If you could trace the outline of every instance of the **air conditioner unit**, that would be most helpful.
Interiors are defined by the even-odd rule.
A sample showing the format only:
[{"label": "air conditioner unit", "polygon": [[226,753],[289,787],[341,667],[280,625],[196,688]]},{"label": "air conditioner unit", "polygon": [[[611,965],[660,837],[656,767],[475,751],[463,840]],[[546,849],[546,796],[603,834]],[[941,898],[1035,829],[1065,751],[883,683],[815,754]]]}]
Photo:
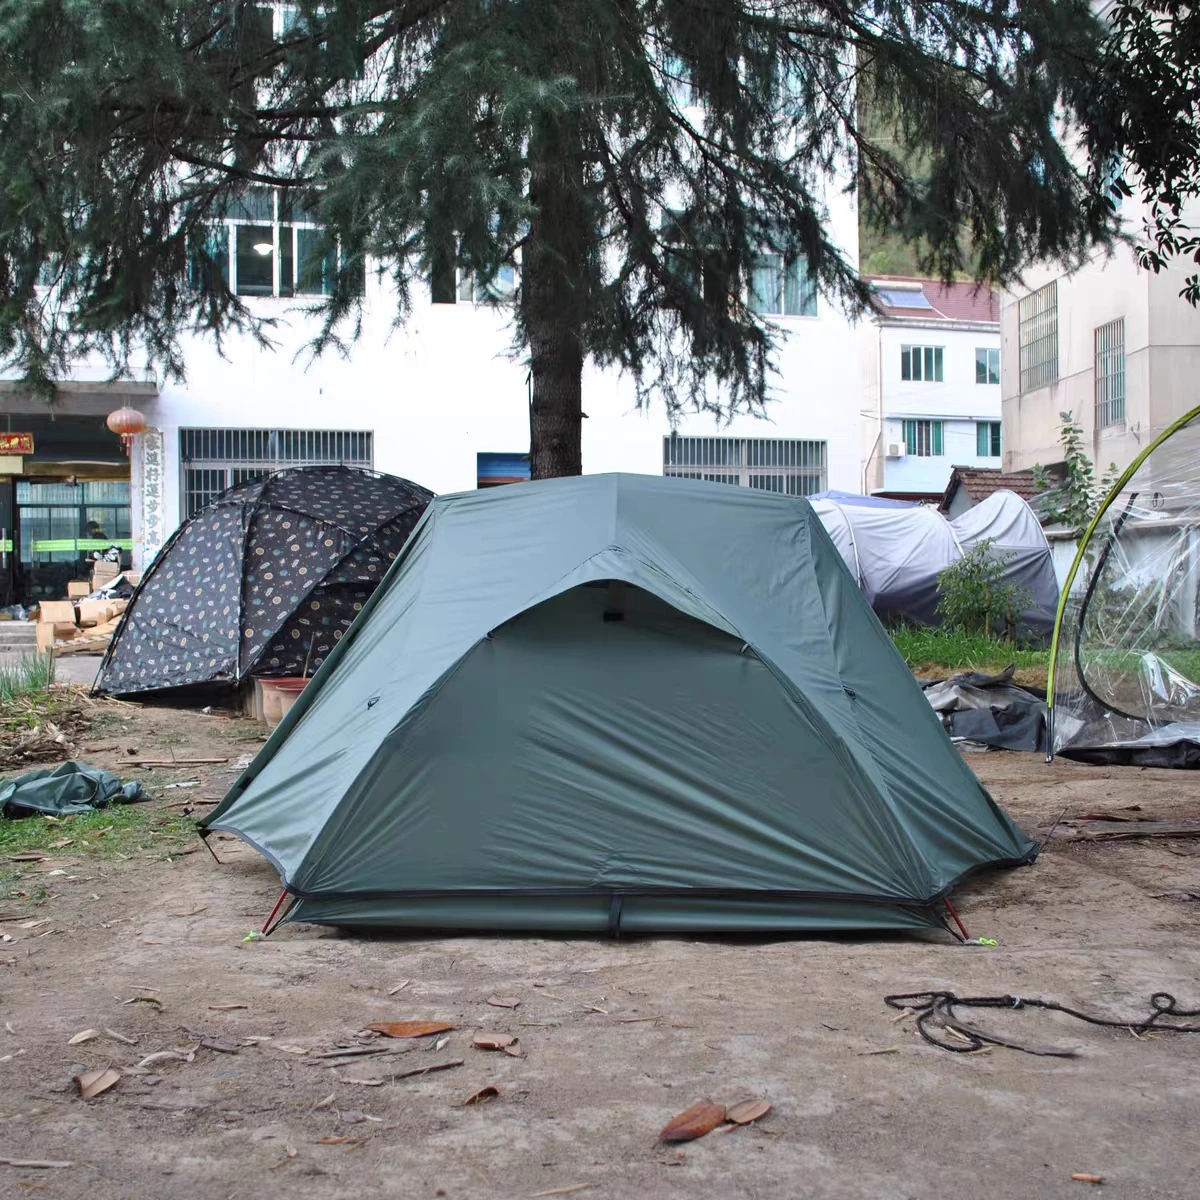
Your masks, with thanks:
[{"label": "air conditioner unit", "polygon": [[886,457],[891,458],[905,457],[905,447],[904,443],[887,443],[885,448],[886,450]]}]

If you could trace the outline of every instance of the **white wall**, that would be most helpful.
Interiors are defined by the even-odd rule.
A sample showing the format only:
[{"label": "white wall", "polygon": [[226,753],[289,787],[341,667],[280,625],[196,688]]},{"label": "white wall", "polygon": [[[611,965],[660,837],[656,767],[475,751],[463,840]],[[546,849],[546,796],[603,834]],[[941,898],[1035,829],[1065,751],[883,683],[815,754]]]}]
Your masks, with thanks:
[{"label": "white wall", "polygon": [[[936,493],[946,489],[953,466],[1000,467],[1002,459],[977,455],[976,422],[1001,420],[1001,385],[976,383],[975,352],[977,348],[1000,349],[1000,334],[996,325],[931,320],[924,324],[886,323],[864,334],[864,342],[875,344],[867,358],[873,378],[867,379],[868,402],[876,405],[875,421],[865,418],[870,429],[878,428],[879,389],[882,382],[883,437],[877,453],[884,466],[880,474],[876,458],[870,481],[872,490]],[[943,455],[886,457],[888,444],[904,444],[904,419],[943,420]],[[943,377],[941,383],[902,379],[902,346],[941,346],[943,350]]]},{"label": "white wall", "polygon": [[[1110,255],[1100,250],[1071,275],[1056,263],[1039,263],[1028,269],[1020,286],[1004,294],[1001,301],[1002,373],[1005,470],[1017,470],[1061,461],[1060,412],[1070,412],[1082,429],[1086,450],[1102,471],[1111,463],[1123,468],[1148,441],[1200,402],[1200,313],[1178,295],[1186,279],[1196,268],[1189,260],[1175,260],[1157,275],[1141,268],[1131,247],[1120,245]],[[1054,279],[1058,282],[1058,380],[1049,386],[1021,393],[1019,373],[1019,299]],[[1095,329],[1118,318],[1125,319],[1125,425],[1095,428]],[[1145,207],[1127,199],[1120,210],[1126,232],[1138,238]],[[1200,204],[1184,210],[1184,220],[1194,225],[1200,218]]]}]

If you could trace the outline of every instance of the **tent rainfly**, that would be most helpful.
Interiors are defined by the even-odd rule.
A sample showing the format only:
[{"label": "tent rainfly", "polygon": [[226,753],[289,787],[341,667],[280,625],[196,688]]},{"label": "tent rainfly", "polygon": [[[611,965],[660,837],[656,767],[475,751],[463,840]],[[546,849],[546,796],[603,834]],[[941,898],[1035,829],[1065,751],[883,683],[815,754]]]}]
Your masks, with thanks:
[{"label": "tent rainfly", "polygon": [[978,868],[1029,862],[1036,848],[985,792],[953,747],[809,504],[802,499],[696,481],[602,474],[516,485],[435,499],[371,603],[244,775],[204,823],[205,831],[233,830],[277,866],[292,903],[286,918],[349,927],[591,931],[778,931],[917,928],[940,925],[940,899]]},{"label": "tent rainfly", "polygon": [[105,655],[94,690],[98,693],[127,694],[200,685],[234,685],[249,675],[289,676],[319,665],[339,641],[384,576],[433,495],[426,489],[400,478],[342,466],[288,468],[226,490],[176,531],[148,568]]},{"label": "tent rainfly", "polygon": [[1048,698],[1051,753],[1086,761],[1169,767],[1200,767],[1200,411],[1197,407],[1148,444],[1117,481],[1084,534],[1063,587],[1052,647]]},{"label": "tent rainfly", "polygon": [[1028,592],[1030,607],[1018,616],[1018,631],[1025,636],[1049,640],[1059,595],[1049,544],[1038,519],[1028,503],[1014,492],[1000,489],[950,521],[933,507],[877,497],[826,491],[809,499],[877,615],[884,621],[932,625],[940,623],[938,575],[986,539],[1003,561],[1004,581]]}]

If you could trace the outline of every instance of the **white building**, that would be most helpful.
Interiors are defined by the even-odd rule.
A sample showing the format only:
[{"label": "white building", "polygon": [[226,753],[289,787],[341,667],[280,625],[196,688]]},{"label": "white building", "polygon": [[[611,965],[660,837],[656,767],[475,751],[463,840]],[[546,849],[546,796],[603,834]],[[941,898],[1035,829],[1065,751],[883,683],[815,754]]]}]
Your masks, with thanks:
[{"label": "white building", "polygon": [[[49,419],[44,405],[11,382],[0,393],[0,432],[33,432],[34,452],[0,458],[0,530],[14,545],[0,582],[0,602],[61,595],[88,547],[120,540],[136,566],[148,562],[176,526],[227,486],[276,466],[334,461],[361,465],[412,479],[441,494],[527,470],[529,419],[526,367],[512,353],[505,309],[473,302],[469,280],[460,280],[451,303],[433,303],[430,287],[414,287],[414,312],[405,328],[392,330],[393,299],[373,276],[368,278],[363,333],[345,358],[332,353],[313,360],[305,347],[317,326],[301,293],[320,294],[323,273],[309,225],[281,223],[269,191],[247,199],[240,216],[220,227],[213,246],[230,285],[257,313],[277,319],[274,351],[263,351],[248,337],[228,336],[221,355],[208,339],[186,344],[187,383],[106,383],[100,364],[79,364]],[[764,261],[755,278],[755,297],[783,333],[774,397],[765,420],[742,415],[721,426],[709,415],[688,415],[673,430],[662,407],[637,410],[631,381],[589,367],[584,378],[583,470],[698,476],[797,494],[833,489],[857,490],[860,480],[858,333],[851,319],[813,292],[801,271],[784,280],[778,263]],[[830,229],[851,263],[857,262],[857,219],[851,198],[831,188]],[[127,403],[144,413],[148,429],[134,439],[129,461],[103,425],[105,414]]]},{"label": "white building", "polygon": [[971,283],[944,284],[930,280],[877,277],[871,279],[883,312],[861,326],[860,335],[864,403],[862,415],[864,441],[862,491],[905,499],[941,500],[954,467],[999,467],[1001,463],[1001,361],[997,298],[990,290]]},{"label": "white building", "polygon": [[[1083,431],[1085,449],[1101,474],[1110,463],[1123,468],[1147,443],[1200,402],[1200,312],[1179,296],[1186,279],[1196,268],[1189,258],[1173,261],[1158,274],[1139,267],[1133,248],[1119,244],[1110,255],[1101,249],[1072,274],[1053,262],[1037,264],[1024,273],[1024,286],[1006,292],[1001,303],[1005,471],[1062,463],[1061,413],[1068,411]],[[1124,200],[1121,210],[1125,231],[1137,238],[1146,210],[1135,200]],[[1194,207],[1183,216],[1194,227],[1200,220],[1200,210]]]}]

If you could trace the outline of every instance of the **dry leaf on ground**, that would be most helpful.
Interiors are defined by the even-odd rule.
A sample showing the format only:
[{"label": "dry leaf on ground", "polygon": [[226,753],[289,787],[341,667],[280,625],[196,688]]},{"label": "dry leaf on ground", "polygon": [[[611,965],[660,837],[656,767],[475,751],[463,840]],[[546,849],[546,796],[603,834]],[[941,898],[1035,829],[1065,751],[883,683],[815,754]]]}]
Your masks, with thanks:
[{"label": "dry leaf on ground", "polygon": [[133,1046],[138,1044],[138,1039],[135,1037],[130,1037],[110,1028],[106,1027],[104,1033],[115,1040],[127,1045]]},{"label": "dry leaf on ground", "polygon": [[737,1125],[744,1125],[758,1120],[770,1113],[772,1106],[768,1101],[760,1097],[756,1097],[739,1102],[728,1109],[726,1113],[726,1120]]},{"label": "dry leaf on ground", "polygon": [[364,1028],[391,1038],[412,1038],[432,1035],[453,1030],[456,1026],[452,1023],[441,1021],[429,1021],[409,1020],[411,1021],[378,1022],[368,1025]]},{"label": "dry leaf on ground", "polygon": [[374,1087],[382,1086],[387,1080],[380,1078],[365,1078],[339,1077],[338,1081],[342,1083],[361,1086]]},{"label": "dry leaf on ground", "polygon": [[207,1005],[209,1011],[229,1011],[243,1009],[248,1009],[249,1005],[245,1003],[231,1003],[227,1004]]},{"label": "dry leaf on ground", "polygon": [[568,1195],[592,1188],[595,1185],[588,1183],[581,1183],[564,1187],[545,1190],[534,1194],[533,1197],[550,1197]]},{"label": "dry leaf on ground", "polygon": [[1102,1176],[1090,1173],[1078,1172],[1071,1175],[1072,1181],[1083,1182],[1095,1185],[1099,1185],[1103,1184],[1104,1180]]},{"label": "dry leaf on ground", "polygon": [[149,994],[138,994],[122,1002],[125,1006],[137,1003],[147,1003],[152,1005],[161,1010],[164,1006],[162,1001],[156,996]]},{"label": "dry leaf on ground", "polygon": [[684,1112],[672,1119],[662,1130],[659,1136],[661,1140],[669,1142],[682,1142],[696,1139],[705,1135],[724,1122],[726,1115],[725,1108],[708,1100],[701,1100]]},{"label": "dry leaf on ground", "polygon": [[21,1169],[58,1169],[70,1167],[75,1165],[70,1161],[34,1160],[26,1160],[0,1156],[0,1165],[10,1166]]},{"label": "dry leaf on ground", "polygon": [[314,1106],[314,1111],[320,1110],[331,1107],[335,1101],[336,1093],[330,1093],[315,1105]]},{"label": "dry leaf on ground", "polygon": [[498,1087],[492,1084],[488,1084],[478,1090],[462,1102],[464,1106],[477,1105],[498,1097],[500,1093]]},{"label": "dry leaf on ground", "polygon": [[408,986],[411,981],[406,979],[388,991],[387,995],[391,996],[395,995]]},{"label": "dry leaf on ground", "polygon": [[295,1045],[275,1042],[273,1044],[275,1048],[285,1052],[297,1055],[305,1055],[309,1053],[309,1048],[299,1046]]},{"label": "dry leaf on ground", "polygon": [[100,1031],[93,1029],[86,1029],[74,1035],[69,1039],[67,1044],[71,1046],[78,1045],[94,1040],[100,1036]]},{"label": "dry leaf on ground", "polygon": [[491,1006],[512,1009],[516,1009],[521,1003],[520,998],[506,997],[493,995],[487,999],[486,1003]]},{"label": "dry leaf on ground", "polygon": [[121,1078],[120,1072],[111,1068],[100,1068],[74,1077],[74,1081],[79,1089],[82,1099],[90,1099],[112,1088]]},{"label": "dry leaf on ground", "polygon": [[473,1044],[476,1048],[489,1051],[502,1050],[517,1043],[519,1039],[515,1035],[507,1034],[477,1034],[473,1040]]},{"label": "dry leaf on ground", "polygon": [[367,1139],[344,1136],[330,1136],[319,1139],[317,1144],[326,1145],[361,1145]]}]

